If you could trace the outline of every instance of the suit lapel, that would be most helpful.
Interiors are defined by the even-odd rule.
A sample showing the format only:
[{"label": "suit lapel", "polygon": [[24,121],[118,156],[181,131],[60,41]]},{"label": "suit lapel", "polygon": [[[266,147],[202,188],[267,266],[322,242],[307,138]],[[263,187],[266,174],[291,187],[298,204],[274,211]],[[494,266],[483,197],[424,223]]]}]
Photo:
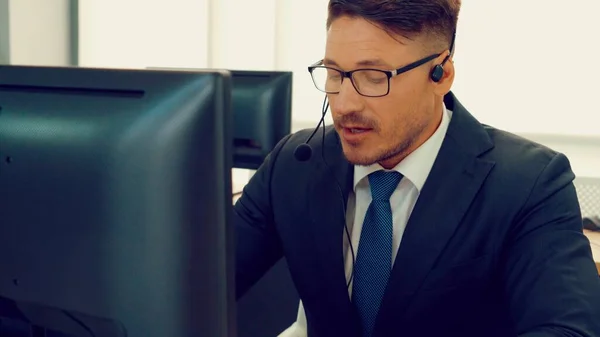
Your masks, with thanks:
[{"label": "suit lapel", "polygon": [[484,129],[456,100],[450,93],[447,97],[446,106],[454,113],[443,144],[411,215],[404,233],[380,310],[376,330],[383,332],[392,331],[406,310],[412,297],[434,265],[447,243],[451,238],[472,201],[494,164],[477,157],[482,153],[490,149],[493,145]]},{"label": "suit lapel", "polygon": [[312,235],[314,246],[315,260],[318,266],[315,271],[318,275],[316,281],[322,284],[327,293],[321,294],[327,299],[326,303],[334,303],[333,310],[337,311],[337,315],[331,315],[340,319],[339,323],[348,328],[348,333],[359,330],[354,329],[350,322],[357,322],[356,312],[349,299],[344,267],[343,247],[344,229],[346,218],[345,210],[353,179],[353,166],[345,159],[338,136],[334,129],[329,127],[325,137],[325,163],[321,154],[321,146],[313,146],[315,150],[312,158],[314,165],[312,174],[314,178],[310,186],[309,201],[309,215],[312,222]]}]

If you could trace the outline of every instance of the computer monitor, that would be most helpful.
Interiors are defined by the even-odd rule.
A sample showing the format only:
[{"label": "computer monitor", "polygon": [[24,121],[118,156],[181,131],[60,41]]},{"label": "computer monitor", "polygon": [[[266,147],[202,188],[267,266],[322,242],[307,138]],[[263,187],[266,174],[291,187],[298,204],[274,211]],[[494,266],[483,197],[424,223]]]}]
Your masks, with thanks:
[{"label": "computer monitor", "polygon": [[281,71],[253,71],[231,70],[232,78],[232,104],[234,119],[234,167],[245,169],[256,169],[261,165],[268,154],[278,142],[291,132],[292,82],[292,73]]},{"label": "computer monitor", "polygon": [[[234,167],[238,168],[255,170],[261,165],[268,154],[278,142],[291,132],[291,122],[293,73],[288,71],[262,71],[240,70],[228,70],[232,77],[232,103],[234,127]],[[194,71],[190,68],[169,68],[151,67],[147,69]]]},{"label": "computer monitor", "polygon": [[14,327],[22,320],[41,336],[47,336],[44,331],[60,332],[59,336],[80,337],[158,337],[235,336],[233,235],[230,227],[232,146],[229,73],[221,71],[172,72],[166,71],[0,66],[0,318],[4,327]]}]

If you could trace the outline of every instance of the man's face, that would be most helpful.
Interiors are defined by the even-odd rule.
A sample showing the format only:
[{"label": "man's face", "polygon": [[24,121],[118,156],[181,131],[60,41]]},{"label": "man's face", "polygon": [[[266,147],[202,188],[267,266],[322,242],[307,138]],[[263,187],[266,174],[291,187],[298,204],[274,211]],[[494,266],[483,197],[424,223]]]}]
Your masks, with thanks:
[{"label": "man's face", "polygon": [[[335,128],[340,137],[344,154],[349,162],[358,165],[368,165],[378,162],[384,167],[393,166],[433,134],[441,119],[442,110],[439,89],[436,96],[435,84],[430,78],[429,74],[434,63],[429,63],[391,78],[389,94],[382,97],[366,97],[359,94],[348,78],[344,79],[339,93],[328,95]],[[362,68],[386,70],[394,70],[427,56],[424,41],[419,39],[409,40],[401,37],[391,36],[385,31],[361,18],[341,17],[333,21],[328,31],[324,65],[346,71]]]}]

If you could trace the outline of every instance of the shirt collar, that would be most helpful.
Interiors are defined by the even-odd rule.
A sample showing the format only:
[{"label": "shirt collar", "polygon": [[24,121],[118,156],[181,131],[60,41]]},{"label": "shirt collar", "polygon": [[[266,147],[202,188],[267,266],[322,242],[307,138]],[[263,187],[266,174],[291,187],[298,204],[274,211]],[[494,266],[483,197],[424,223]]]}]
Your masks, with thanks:
[{"label": "shirt collar", "polygon": [[[441,122],[437,129],[431,137],[419,147],[407,156],[390,171],[396,171],[400,173],[416,187],[419,193],[423,187],[440,149],[446,133],[453,112],[449,110],[444,106],[444,111]],[[365,178],[370,174],[379,170],[385,170],[382,166],[377,163],[367,166],[354,165],[354,183],[353,188],[356,192],[356,186]]]}]

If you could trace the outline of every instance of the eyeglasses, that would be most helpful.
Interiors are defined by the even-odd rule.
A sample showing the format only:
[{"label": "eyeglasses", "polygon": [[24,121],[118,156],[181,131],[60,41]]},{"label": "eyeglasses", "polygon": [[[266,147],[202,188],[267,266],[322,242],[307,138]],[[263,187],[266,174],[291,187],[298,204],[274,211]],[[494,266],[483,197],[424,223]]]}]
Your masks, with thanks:
[{"label": "eyeglasses", "polygon": [[386,71],[378,69],[358,69],[350,71],[344,71],[323,65],[323,60],[319,61],[307,68],[317,89],[328,94],[339,94],[344,78],[349,78],[353,86],[360,95],[368,97],[379,97],[386,96],[390,90],[390,79],[396,76],[418,67],[440,56],[442,53],[431,55],[392,71]]}]

